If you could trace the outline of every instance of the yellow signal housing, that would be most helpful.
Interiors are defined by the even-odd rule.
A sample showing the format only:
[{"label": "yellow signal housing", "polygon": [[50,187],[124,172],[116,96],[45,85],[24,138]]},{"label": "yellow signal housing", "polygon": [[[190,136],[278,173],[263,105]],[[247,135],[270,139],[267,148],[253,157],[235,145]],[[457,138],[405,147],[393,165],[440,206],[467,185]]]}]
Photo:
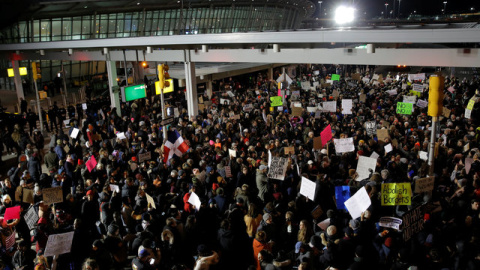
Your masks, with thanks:
[{"label": "yellow signal housing", "polygon": [[429,82],[429,88],[428,111],[428,115],[433,117],[437,117],[442,115],[443,111],[443,106],[444,92],[443,94],[444,86],[444,77],[435,76],[431,76]]},{"label": "yellow signal housing", "polygon": [[159,64],[158,67],[159,86],[160,89],[163,89],[165,86],[164,69],[164,65],[163,64]]}]

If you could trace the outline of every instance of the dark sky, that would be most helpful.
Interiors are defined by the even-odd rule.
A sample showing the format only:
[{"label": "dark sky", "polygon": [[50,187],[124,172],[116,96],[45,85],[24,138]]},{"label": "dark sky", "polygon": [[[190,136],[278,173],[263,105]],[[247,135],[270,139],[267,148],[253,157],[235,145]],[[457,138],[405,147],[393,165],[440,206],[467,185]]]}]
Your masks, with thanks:
[{"label": "dark sky", "polygon": [[[388,13],[393,9],[394,0],[352,0],[348,1],[332,0],[322,0],[322,9],[333,9],[342,3],[350,3],[354,2],[357,9],[361,13],[365,12],[369,18],[382,15],[380,13],[385,10],[385,3],[388,3]],[[440,14],[444,6],[444,0],[401,0],[401,4],[400,6],[402,17],[406,17],[416,9],[417,14],[428,15],[433,15]],[[447,0],[446,10],[448,14],[457,13],[470,12],[470,8],[474,7],[477,12],[480,10],[480,1],[476,0]],[[398,0],[396,0],[396,13],[398,13]],[[317,4],[317,10],[319,7],[318,0],[313,0],[313,2]]]}]

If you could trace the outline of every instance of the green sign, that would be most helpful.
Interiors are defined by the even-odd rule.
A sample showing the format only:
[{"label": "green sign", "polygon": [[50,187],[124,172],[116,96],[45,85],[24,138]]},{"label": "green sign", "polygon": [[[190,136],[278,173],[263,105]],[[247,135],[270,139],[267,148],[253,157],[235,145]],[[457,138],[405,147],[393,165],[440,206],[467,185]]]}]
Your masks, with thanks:
[{"label": "green sign", "polygon": [[335,81],[339,81],[340,79],[340,75],[336,74],[332,74],[331,79],[331,80]]},{"label": "green sign", "polygon": [[278,106],[283,106],[282,97],[280,96],[273,96],[275,97],[270,97],[271,102],[271,106],[273,107]]},{"label": "green sign", "polygon": [[397,103],[396,113],[399,114],[411,115],[412,113],[413,108],[413,104],[412,103],[398,102]]},{"label": "green sign", "polygon": [[125,98],[126,101],[130,101],[146,97],[146,92],[145,85],[143,84],[141,85],[129,86],[124,88]]}]

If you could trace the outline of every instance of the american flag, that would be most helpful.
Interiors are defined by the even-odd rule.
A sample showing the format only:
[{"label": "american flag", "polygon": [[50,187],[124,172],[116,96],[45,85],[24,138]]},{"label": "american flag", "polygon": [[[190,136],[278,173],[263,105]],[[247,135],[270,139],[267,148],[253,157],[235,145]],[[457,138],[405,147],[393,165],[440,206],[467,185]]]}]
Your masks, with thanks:
[{"label": "american flag", "polygon": [[6,241],[6,249],[8,249],[14,246],[15,244],[15,234],[16,236],[15,230],[13,230],[10,236],[7,237],[5,243]]}]

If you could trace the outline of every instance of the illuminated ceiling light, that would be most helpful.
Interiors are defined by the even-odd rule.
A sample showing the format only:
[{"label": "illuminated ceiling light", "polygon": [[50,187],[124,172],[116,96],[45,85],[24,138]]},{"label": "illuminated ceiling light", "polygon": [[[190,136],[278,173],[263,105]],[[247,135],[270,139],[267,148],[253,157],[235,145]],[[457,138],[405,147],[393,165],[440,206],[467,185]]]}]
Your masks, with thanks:
[{"label": "illuminated ceiling light", "polygon": [[335,19],[336,23],[340,24],[344,24],[352,22],[354,19],[354,9],[351,7],[341,6],[337,8],[335,12]]},{"label": "illuminated ceiling light", "polygon": [[45,55],[45,51],[44,50],[40,50],[39,52],[41,56],[44,56]]}]

